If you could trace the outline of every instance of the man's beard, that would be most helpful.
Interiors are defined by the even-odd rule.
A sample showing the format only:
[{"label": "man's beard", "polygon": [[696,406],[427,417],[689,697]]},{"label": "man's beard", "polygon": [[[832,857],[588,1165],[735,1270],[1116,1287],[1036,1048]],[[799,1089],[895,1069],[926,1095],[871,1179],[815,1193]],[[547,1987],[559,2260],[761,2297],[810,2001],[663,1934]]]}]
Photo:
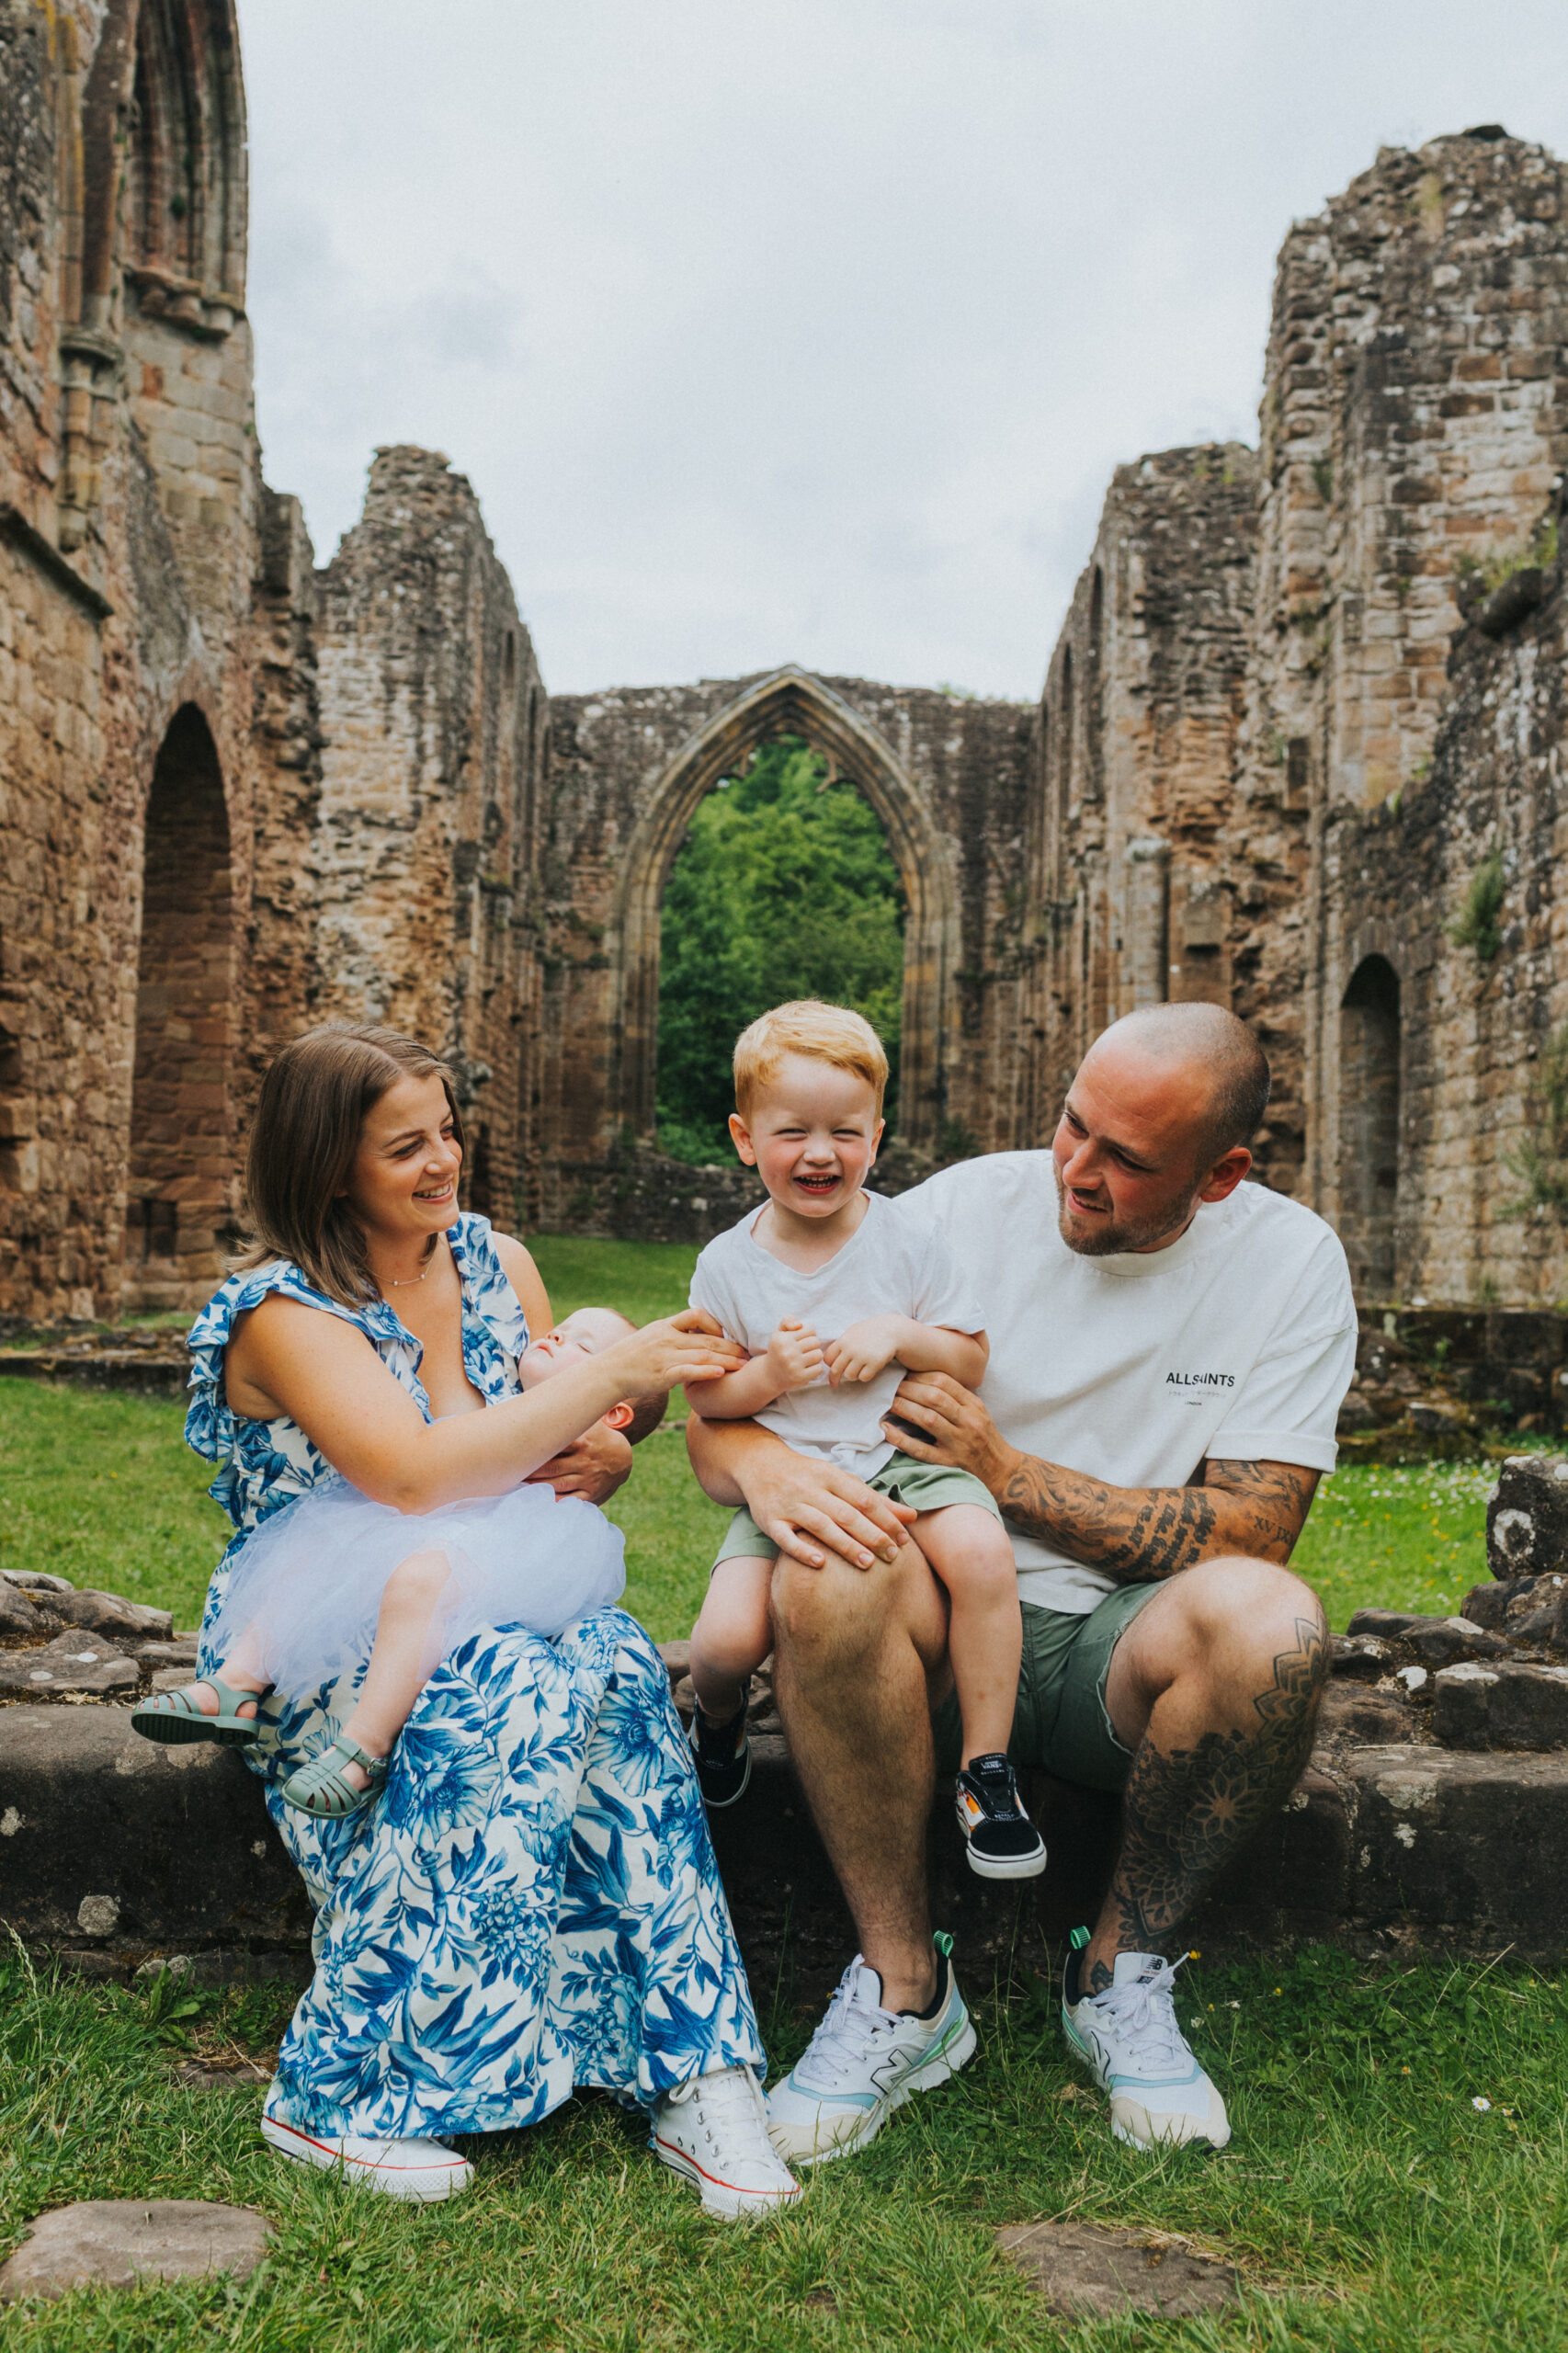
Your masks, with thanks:
[{"label": "man's beard", "polygon": [[1053,1157],[1052,1166],[1059,1204],[1059,1229],[1066,1245],[1078,1255],[1096,1256],[1136,1252],[1172,1240],[1190,1222],[1197,1203],[1188,1197],[1178,1208],[1138,1220],[1120,1219],[1113,1215],[1095,1218],[1087,1232],[1080,1233],[1071,1224],[1066,1185]]}]

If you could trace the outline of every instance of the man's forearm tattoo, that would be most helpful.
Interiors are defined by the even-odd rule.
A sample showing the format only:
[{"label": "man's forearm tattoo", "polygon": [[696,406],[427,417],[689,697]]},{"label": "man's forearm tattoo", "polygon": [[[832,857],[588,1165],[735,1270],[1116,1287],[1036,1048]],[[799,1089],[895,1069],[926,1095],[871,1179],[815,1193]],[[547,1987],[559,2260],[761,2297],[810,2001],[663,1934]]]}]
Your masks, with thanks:
[{"label": "man's forearm tattoo", "polygon": [[1027,1455],[1020,1458],[996,1498],[1014,1525],[1060,1547],[1076,1560],[1126,1582],[1165,1579],[1200,1560],[1233,1553],[1285,1563],[1301,1529],[1320,1474],[1316,1471],[1287,1463],[1209,1461],[1202,1485],[1123,1489]]},{"label": "man's forearm tattoo", "polygon": [[[1162,1751],[1146,1736],[1137,1751],[1124,1795],[1122,1838],[1109,1899],[1118,1921],[1118,1949],[1153,1952],[1244,1846],[1282,1803],[1310,1753],[1317,1700],[1327,1668],[1327,1630],[1321,1616],[1297,1618],[1295,1646],[1276,1655],[1270,1686],[1253,1699],[1257,1723],[1226,1733],[1205,1733],[1190,1750]],[[1099,1993],[1111,1984],[1111,1971],[1100,1962],[1091,1972],[1090,1991]]]}]

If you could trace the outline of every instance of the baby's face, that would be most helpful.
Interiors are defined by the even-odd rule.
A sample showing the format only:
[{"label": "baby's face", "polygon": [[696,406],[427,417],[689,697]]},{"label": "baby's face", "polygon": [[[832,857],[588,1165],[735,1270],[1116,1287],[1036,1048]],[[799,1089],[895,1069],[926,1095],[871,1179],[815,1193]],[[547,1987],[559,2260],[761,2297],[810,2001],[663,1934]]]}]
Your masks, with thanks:
[{"label": "baby's face", "polygon": [[519,1377],[524,1390],[533,1387],[566,1367],[581,1363],[606,1351],[634,1333],[636,1326],[613,1310],[588,1307],[576,1311],[528,1347],[518,1361]]}]

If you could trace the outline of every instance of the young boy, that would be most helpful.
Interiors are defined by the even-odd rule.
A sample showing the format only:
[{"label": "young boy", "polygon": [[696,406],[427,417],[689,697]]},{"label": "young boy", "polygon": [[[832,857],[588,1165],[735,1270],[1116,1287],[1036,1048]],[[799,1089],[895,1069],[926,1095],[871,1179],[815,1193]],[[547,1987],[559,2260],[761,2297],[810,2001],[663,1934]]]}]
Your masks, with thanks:
[{"label": "young boy", "polygon": [[[733,1057],[737,1108],[729,1124],[740,1158],[759,1170],[770,1199],[701,1252],[689,1292],[752,1357],[738,1371],[687,1390],[688,1405],[702,1417],[753,1417],[801,1454],[834,1461],[918,1514],[910,1532],[950,1597],[949,1651],[964,1725],[957,1807],[971,1869],[985,1878],[1028,1878],[1044,1870],[1045,1847],[1021,1806],[1007,1756],[1020,1660],[1021,1620],[1013,1553],[994,1497],[969,1472],[920,1462],[896,1450],[883,1426],[903,1371],[945,1371],[970,1388],[980,1384],[988,1355],[981,1317],[946,1251],[919,1232],[895,1201],[863,1189],[881,1139],[888,1061],[873,1029],[853,1011],[802,1000],[767,1012],[740,1036]],[[751,1760],[744,1725],[749,1677],[771,1648],[770,1584],[778,1550],[744,1509],[723,1539],[692,1639],[691,1669],[698,1704],[692,1736],[703,1792],[710,1808],[734,1803],[748,1784]]]}]

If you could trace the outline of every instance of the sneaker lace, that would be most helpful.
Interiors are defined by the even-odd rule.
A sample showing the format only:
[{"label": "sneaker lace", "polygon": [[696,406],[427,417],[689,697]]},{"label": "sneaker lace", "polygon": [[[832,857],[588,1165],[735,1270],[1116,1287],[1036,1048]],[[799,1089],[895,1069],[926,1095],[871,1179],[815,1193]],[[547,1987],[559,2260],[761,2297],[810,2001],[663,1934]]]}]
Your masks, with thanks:
[{"label": "sneaker lace", "polygon": [[1131,1984],[1108,1990],[1094,1998],[1094,2007],[1115,2024],[1119,2036],[1142,2070],[1152,2075],[1177,2071],[1191,2055],[1176,2019],[1173,1988],[1175,1977],[1187,1955],[1174,1961],[1162,1960],[1154,1970]]},{"label": "sneaker lace", "polygon": [[869,2045],[897,2022],[864,1994],[863,1966],[858,1959],[846,1972],[795,2073],[806,2081],[828,2089],[860,2069]]},{"label": "sneaker lace", "polygon": [[761,2158],[773,2155],[762,2097],[751,2068],[742,2066],[720,2069],[680,2085],[667,2095],[672,2107],[696,2102],[698,2124],[712,2144],[723,2140],[734,2154]]}]

